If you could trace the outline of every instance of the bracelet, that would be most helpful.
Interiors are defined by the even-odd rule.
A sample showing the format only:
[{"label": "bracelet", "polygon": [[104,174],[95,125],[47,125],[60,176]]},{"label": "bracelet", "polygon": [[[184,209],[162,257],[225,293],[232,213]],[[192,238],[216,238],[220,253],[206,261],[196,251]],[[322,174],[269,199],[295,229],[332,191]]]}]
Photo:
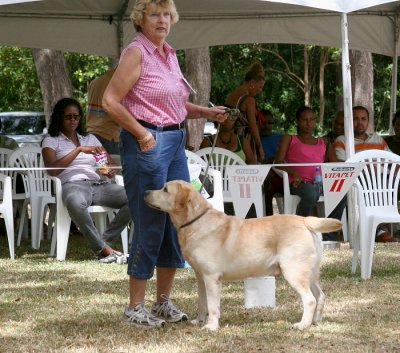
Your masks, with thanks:
[{"label": "bracelet", "polygon": [[144,138],[140,139],[137,140],[139,144],[144,144],[150,141],[153,137],[153,136],[149,131],[145,136]]}]

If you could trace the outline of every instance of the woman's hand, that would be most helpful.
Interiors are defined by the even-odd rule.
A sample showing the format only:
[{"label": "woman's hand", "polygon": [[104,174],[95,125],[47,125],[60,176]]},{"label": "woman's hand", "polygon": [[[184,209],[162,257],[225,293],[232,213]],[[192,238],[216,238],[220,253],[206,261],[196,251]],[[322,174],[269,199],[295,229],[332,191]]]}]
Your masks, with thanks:
[{"label": "woman's hand", "polygon": [[104,148],[100,146],[80,146],[76,148],[78,148],[80,152],[87,154],[94,154],[92,155],[99,154],[105,152]]},{"label": "woman's hand", "polygon": [[116,175],[116,171],[114,169],[108,168],[107,169],[105,172],[100,172],[101,175],[106,176],[106,177],[111,179],[112,178]]},{"label": "woman's hand", "polygon": [[204,110],[203,117],[207,118],[211,120],[216,121],[220,123],[225,121],[228,117],[228,112],[226,111],[226,107],[222,106],[213,106],[215,107],[205,108]]},{"label": "woman's hand", "polygon": [[303,180],[302,178],[297,171],[293,171],[292,174],[293,180],[292,185],[296,187],[300,185]]},{"label": "woman's hand", "polygon": [[145,136],[142,138],[141,139],[137,139],[140,149],[143,152],[149,151],[154,147],[156,142],[153,136],[150,132],[147,132]]}]

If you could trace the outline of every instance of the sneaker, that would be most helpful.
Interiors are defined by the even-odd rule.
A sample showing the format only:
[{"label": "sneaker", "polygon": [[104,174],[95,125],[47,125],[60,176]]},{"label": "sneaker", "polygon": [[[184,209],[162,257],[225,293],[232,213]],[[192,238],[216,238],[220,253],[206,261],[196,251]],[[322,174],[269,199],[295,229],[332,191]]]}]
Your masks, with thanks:
[{"label": "sneaker", "polygon": [[125,308],[122,320],[123,322],[131,324],[137,327],[146,328],[152,328],[161,327],[165,326],[165,320],[158,318],[151,313],[144,307],[144,303],[140,303],[133,309],[128,306]]},{"label": "sneaker", "polygon": [[124,265],[122,264],[127,264],[129,256],[129,254],[124,255],[123,253],[121,256],[117,257],[117,264]]},{"label": "sneaker", "polygon": [[188,320],[188,318],[187,314],[186,314],[180,310],[168,299],[161,303],[158,303],[154,302],[152,306],[151,313],[156,316],[163,319],[168,322],[173,323],[184,321]]},{"label": "sneaker", "polygon": [[113,250],[110,254],[104,257],[98,258],[98,262],[103,263],[113,263],[117,262],[118,258],[124,255],[118,253],[114,251]]}]

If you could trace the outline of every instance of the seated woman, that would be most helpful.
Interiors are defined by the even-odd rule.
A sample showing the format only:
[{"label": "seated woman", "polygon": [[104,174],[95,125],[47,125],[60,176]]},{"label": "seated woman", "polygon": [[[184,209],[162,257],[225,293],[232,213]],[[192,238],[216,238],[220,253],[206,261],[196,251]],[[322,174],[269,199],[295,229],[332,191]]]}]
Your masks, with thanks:
[{"label": "seated woman", "polygon": [[[289,163],[287,164],[306,163],[323,163],[327,151],[329,162],[337,161],[333,145],[328,143],[328,140],[324,138],[317,138],[313,137],[315,123],[314,114],[311,108],[307,107],[301,107],[296,111],[297,135],[291,135],[287,134],[282,137],[275,159],[275,164]],[[290,188],[291,194],[298,195],[301,199],[297,207],[296,214],[302,216],[310,216],[320,196],[320,190],[318,185],[314,185],[313,181],[316,165],[312,166],[301,166],[279,167],[279,169],[285,170],[289,176]]]},{"label": "seated woman", "polygon": [[215,146],[229,150],[236,154],[248,164],[256,164],[256,160],[255,156],[251,147],[249,138],[242,136],[238,136],[235,131],[235,119],[230,117],[220,124],[220,130],[218,136],[214,135],[210,136],[204,138],[199,148],[204,148],[212,146],[215,139],[216,138]]},{"label": "seated woman", "polygon": [[[110,263],[116,261],[122,254],[114,250],[112,246],[130,220],[130,215],[124,187],[101,180],[100,175],[96,173],[96,156],[104,152],[102,145],[95,136],[84,132],[82,118],[83,112],[81,106],[74,98],[64,98],[57,102],[52,112],[50,125],[48,131],[50,136],[45,137],[42,143],[42,152],[45,166],[49,168],[62,168],[58,170],[48,170],[49,174],[57,176],[62,182],[62,197],[71,218],[89,242],[90,247],[98,254],[100,262]],[[100,205],[120,209],[115,217],[103,234],[99,234],[88,211],[88,207],[92,205]],[[101,173],[110,178],[115,175],[114,170],[109,169]],[[108,163],[113,164],[112,160],[108,157]]]}]

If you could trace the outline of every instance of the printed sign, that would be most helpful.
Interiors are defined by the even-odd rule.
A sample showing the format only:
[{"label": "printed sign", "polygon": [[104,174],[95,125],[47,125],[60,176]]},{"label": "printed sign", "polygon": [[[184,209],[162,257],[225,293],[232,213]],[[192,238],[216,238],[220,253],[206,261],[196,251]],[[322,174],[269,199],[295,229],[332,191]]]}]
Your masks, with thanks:
[{"label": "printed sign", "polygon": [[256,208],[257,217],[260,217],[264,216],[264,199],[262,191],[262,185],[272,165],[247,165],[245,166],[239,165],[227,166],[226,171],[228,176],[229,188],[232,197],[234,210],[236,215],[243,218],[246,216],[252,204],[254,203]]},{"label": "printed sign", "polygon": [[348,163],[334,164],[323,164],[322,167],[325,211],[325,215],[329,215],[334,210],[336,206],[346,194],[355,180],[363,169],[366,163],[364,162],[353,164]]}]

